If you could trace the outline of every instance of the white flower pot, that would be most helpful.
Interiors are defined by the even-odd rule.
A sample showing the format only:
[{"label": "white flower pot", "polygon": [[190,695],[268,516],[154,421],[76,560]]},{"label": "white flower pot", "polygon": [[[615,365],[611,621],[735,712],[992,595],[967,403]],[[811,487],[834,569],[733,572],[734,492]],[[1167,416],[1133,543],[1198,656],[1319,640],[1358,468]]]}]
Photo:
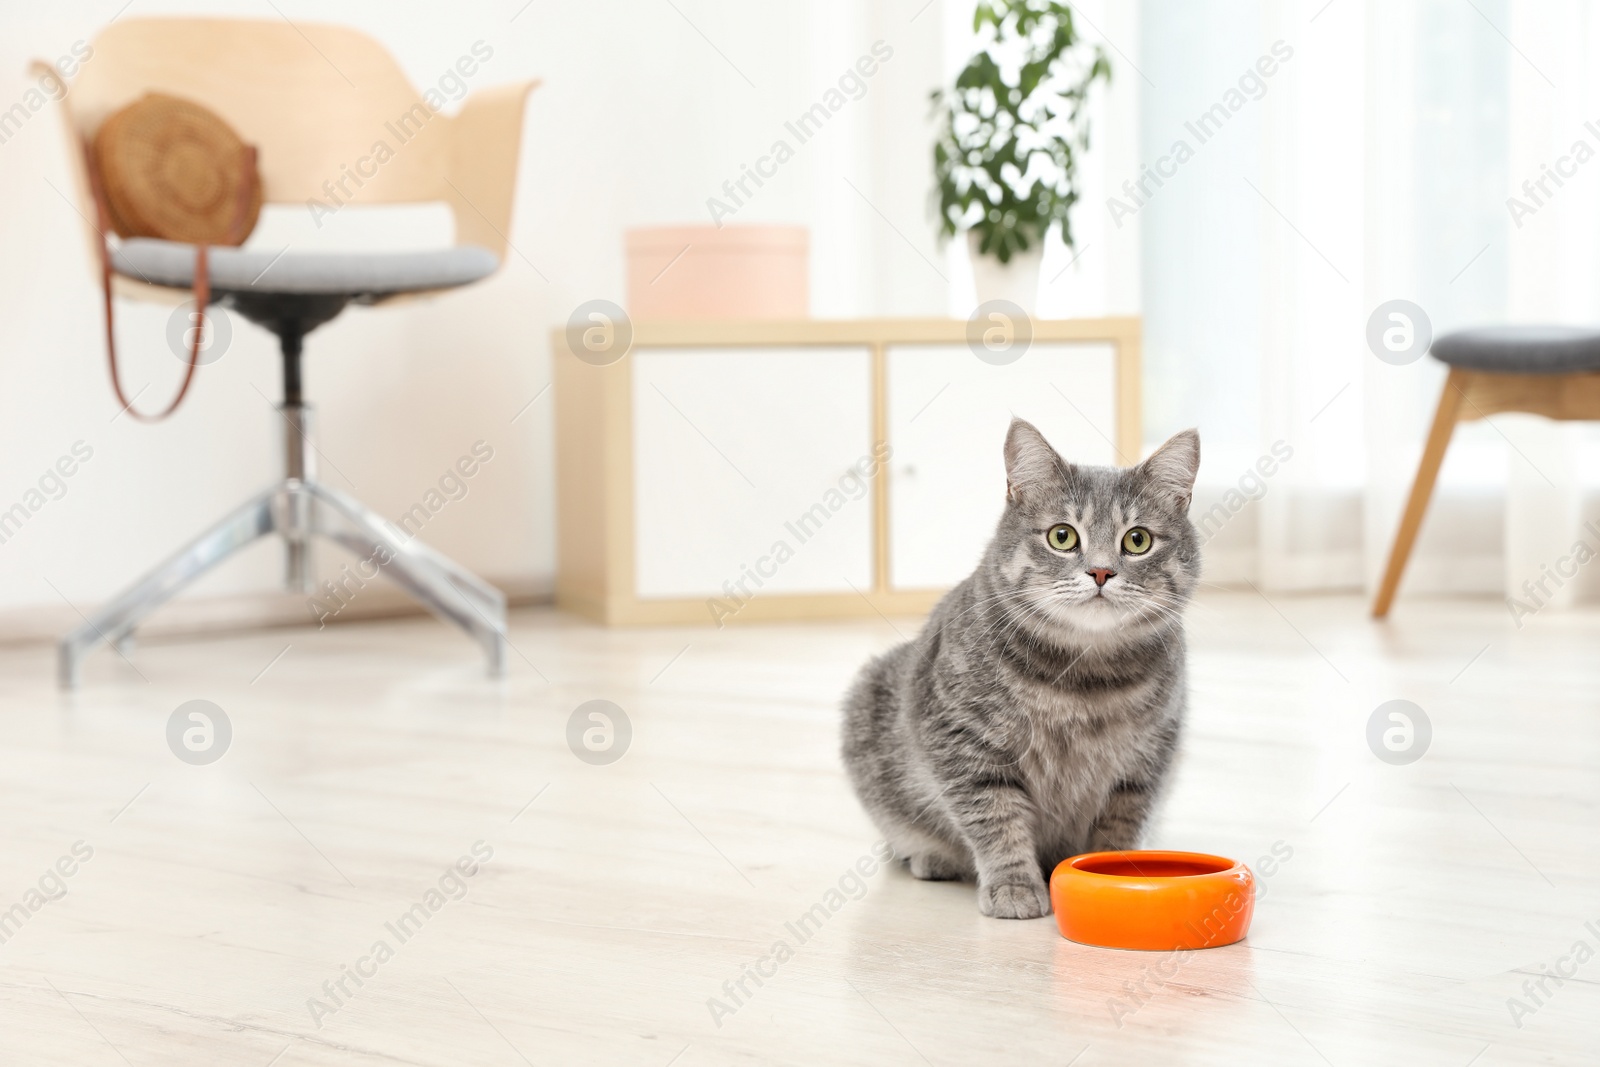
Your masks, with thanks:
[{"label": "white flower pot", "polygon": [[981,237],[975,230],[968,230],[968,249],[979,305],[994,300],[1006,300],[1018,306],[1030,316],[1036,316],[1043,251],[1043,242],[1037,242],[1027,251],[1014,254],[1008,263],[1002,264],[998,259],[979,252]]}]

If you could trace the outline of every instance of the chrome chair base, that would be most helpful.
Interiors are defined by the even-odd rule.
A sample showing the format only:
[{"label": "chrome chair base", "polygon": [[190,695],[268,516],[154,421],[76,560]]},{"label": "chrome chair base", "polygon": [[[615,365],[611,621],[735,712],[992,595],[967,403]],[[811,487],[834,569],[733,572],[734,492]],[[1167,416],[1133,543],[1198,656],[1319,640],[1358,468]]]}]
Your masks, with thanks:
[{"label": "chrome chair base", "polygon": [[[309,557],[312,536],[326,537],[358,555],[369,577],[384,573],[440,618],[461,628],[483,648],[490,676],[504,676],[506,664],[506,608],[504,594],[456,563],[411,537],[353,498],[313,479],[307,451],[310,410],[303,404],[281,406],[286,428],[286,457],[289,476],[251,499],[104,607],[59,642],[58,681],[64,689],[78,686],[83,659],[101,643],[111,644],[124,651],[131,649],[136,627],[148,615],[218,563],[269,534],[282,535],[287,549],[286,585],[293,591],[315,594]],[[326,582],[329,596],[344,604],[338,587]]]}]

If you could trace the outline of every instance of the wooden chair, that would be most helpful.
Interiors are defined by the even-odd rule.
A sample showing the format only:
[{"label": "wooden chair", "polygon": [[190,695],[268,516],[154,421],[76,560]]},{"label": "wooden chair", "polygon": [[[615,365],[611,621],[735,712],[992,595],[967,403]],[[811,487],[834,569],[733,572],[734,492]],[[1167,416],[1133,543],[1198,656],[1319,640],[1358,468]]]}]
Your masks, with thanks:
[{"label": "wooden chair", "polygon": [[1424,517],[1455,425],[1501,412],[1525,412],[1559,420],[1600,420],[1600,329],[1552,326],[1477,327],[1445,335],[1433,342],[1429,354],[1451,367],[1372,610],[1374,618],[1387,617]]},{"label": "wooden chair", "polygon": [[[288,588],[313,592],[308,543],[313,535],[328,537],[370,560],[441,617],[458,625],[483,646],[492,674],[504,671],[505,605],[501,592],[396,528],[351,497],[317,481],[310,447],[311,411],[302,394],[301,356],[304,337],[350,304],[425,296],[480,280],[498,270],[507,252],[525,99],[534,81],[473,92],[453,118],[437,112],[444,94],[416,90],[381,44],[354,29],[302,22],[133,17],[112,24],[92,42],[92,53],[69,86],[48,63],[33,66],[61,92],[80,213],[95,265],[102,247],[82,149],[106,117],[152,90],[193,100],[216,112],[258,151],[264,201],[308,207],[314,200],[333,210],[352,200],[365,204],[444,201],[455,215],[456,247],[417,253],[324,254],[213,249],[210,254],[211,299],[277,334],[284,365],[285,478],[260,493],[99,611],[60,644],[60,682],[75,686],[83,657],[101,642],[125,644],[143,618],[216,563],[263,536],[278,534],[286,541]],[[111,255],[116,295],[177,305],[189,296],[194,256],[189,246],[141,239],[120,242]],[[466,55],[453,72],[462,85],[487,55]]]}]

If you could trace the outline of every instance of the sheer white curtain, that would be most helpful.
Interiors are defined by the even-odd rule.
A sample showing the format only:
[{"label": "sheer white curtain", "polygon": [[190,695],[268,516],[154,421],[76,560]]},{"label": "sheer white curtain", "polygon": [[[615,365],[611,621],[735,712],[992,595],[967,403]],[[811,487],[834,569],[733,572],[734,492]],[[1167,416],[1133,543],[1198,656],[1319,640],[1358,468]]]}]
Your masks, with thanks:
[{"label": "sheer white curtain", "polygon": [[[1461,326],[1508,321],[1600,322],[1600,65],[1600,23],[1594,3],[1502,0],[1309,0],[1303,4],[1229,0],[1145,0],[1140,5],[1140,157],[1147,166],[1189,149],[1161,183],[1135,189],[1146,335],[1147,438],[1198,423],[1207,453],[1195,513],[1209,537],[1206,566],[1211,581],[1253,580],[1264,589],[1371,589],[1383,565],[1444,375],[1431,358],[1398,367],[1378,360],[1365,344],[1368,318],[1381,303],[1404,298],[1423,308],[1436,335]],[[1458,429],[1404,587],[1409,592],[1514,593],[1571,549],[1594,510],[1594,428],[1508,415]],[[1506,198],[1586,140],[1598,155],[1516,227]],[[1560,598],[1570,600],[1600,585],[1600,565],[1565,583]]]},{"label": "sheer white curtain", "polygon": [[[1509,90],[1511,123],[1508,193],[1528,203],[1522,184],[1542,178],[1547,167],[1578,172],[1559,186],[1545,182],[1551,194],[1532,216],[1521,213],[1521,225],[1510,230],[1508,308],[1511,318],[1600,324],[1600,65],[1600,5],[1590,2],[1521,2],[1511,4],[1508,33],[1526,55],[1511,61]],[[1538,580],[1583,540],[1593,549],[1600,549],[1600,540],[1583,528],[1600,517],[1600,434],[1589,424],[1556,424],[1526,417],[1506,420],[1506,431],[1516,445],[1508,491],[1506,583],[1509,593],[1525,599],[1523,583]],[[1561,585],[1555,603],[1595,599],[1600,592],[1600,569],[1589,567]]]}]

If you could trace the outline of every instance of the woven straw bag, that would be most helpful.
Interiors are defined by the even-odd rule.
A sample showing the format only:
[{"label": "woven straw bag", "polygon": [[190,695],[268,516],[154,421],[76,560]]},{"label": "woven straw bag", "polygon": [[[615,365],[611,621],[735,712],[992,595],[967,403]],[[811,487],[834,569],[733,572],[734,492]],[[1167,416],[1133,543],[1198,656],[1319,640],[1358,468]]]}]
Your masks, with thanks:
[{"label": "woven straw bag", "polygon": [[[188,390],[197,366],[204,329],[204,313],[209,300],[208,246],[239,246],[255,226],[263,200],[255,152],[220,117],[193,101],[153,92],[106,118],[86,151],[90,180],[100,218],[101,253],[108,352],[114,391],[123,408],[142,421],[158,421],[172,415]],[[107,229],[125,238],[148,237],[196,245],[193,300],[199,316],[182,385],[168,408],[153,416],[135,411],[121,389],[113,328],[112,269]]]}]

